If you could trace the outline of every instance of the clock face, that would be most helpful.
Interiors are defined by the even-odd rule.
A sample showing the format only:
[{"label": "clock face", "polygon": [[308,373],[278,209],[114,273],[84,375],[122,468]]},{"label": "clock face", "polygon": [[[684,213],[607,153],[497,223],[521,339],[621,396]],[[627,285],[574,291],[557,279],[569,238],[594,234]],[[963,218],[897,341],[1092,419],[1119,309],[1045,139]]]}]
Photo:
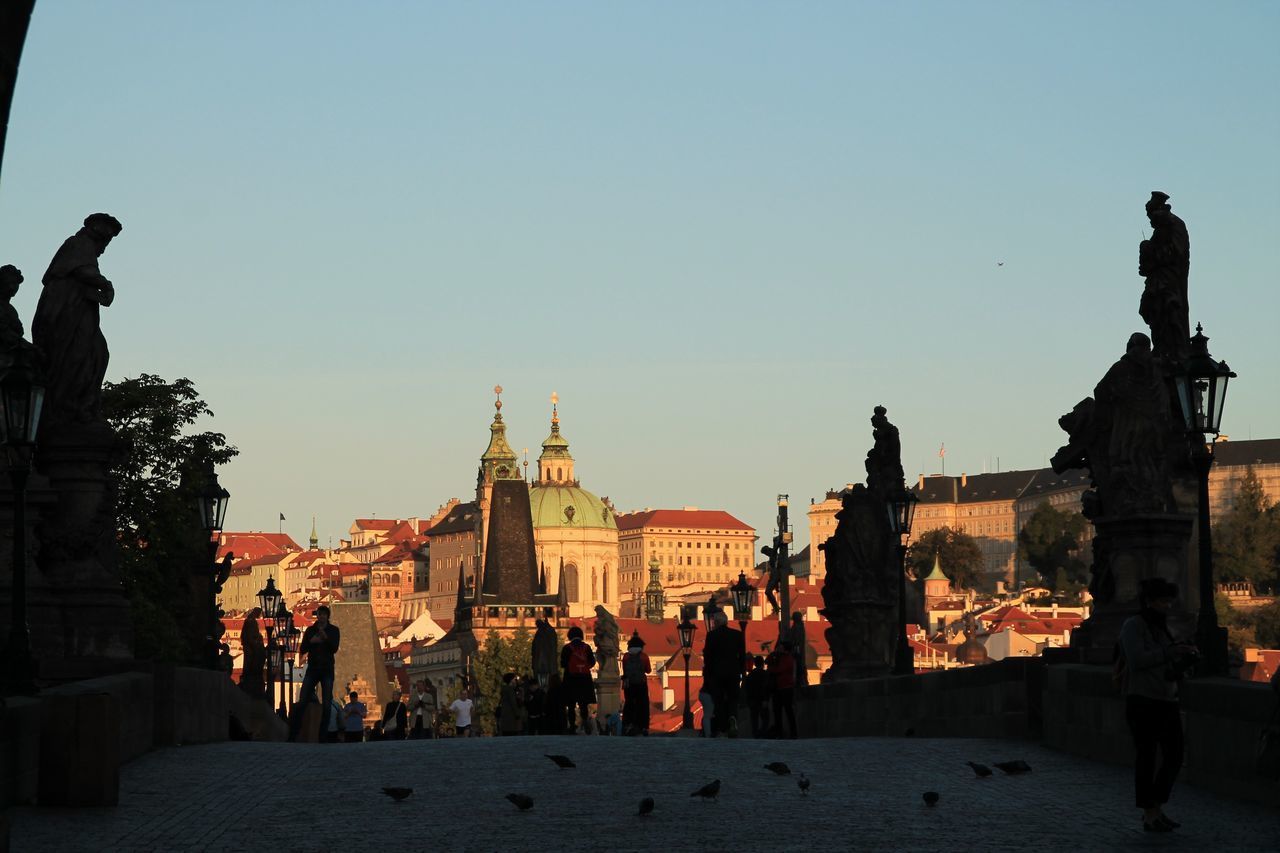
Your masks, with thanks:
[{"label": "clock face", "polygon": [[504,465],[497,467],[496,471],[497,475],[501,478],[505,478],[509,472],[509,468]]}]

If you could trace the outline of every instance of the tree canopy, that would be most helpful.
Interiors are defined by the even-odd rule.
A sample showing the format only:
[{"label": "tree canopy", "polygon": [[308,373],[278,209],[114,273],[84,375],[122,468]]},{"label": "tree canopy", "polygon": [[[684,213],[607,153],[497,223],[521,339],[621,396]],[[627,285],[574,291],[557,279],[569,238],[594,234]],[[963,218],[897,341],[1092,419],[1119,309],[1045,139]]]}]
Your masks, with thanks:
[{"label": "tree canopy", "polygon": [[910,544],[907,553],[907,560],[917,578],[922,578],[930,572],[936,557],[940,559],[942,569],[955,589],[974,588],[985,565],[985,560],[980,547],[972,536],[945,526],[924,532]]},{"label": "tree canopy", "polygon": [[1082,558],[1090,528],[1088,521],[1079,513],[1059,510],[1046,502],[1039,505],[1018,534],[1018,557],[1027,561],[1043,580],[1059,592],[1075,591],[1088,582],[1089,564]]},{"label": "tree canopy", "polygon": [[[532,635],[528,630],[521,628],[516,631],[510,639],[502,637],[493,630],[488,633],[482,646],[471,657],[471,668],[475,679],[472,686],[473,712],[473,732],[485,735],[496,734],[496,711],[499,701],[503,675],[511,671],[522,676],[532,674]],[[459,684],[447,690],[444,704],[446,708],[461,692]]]},{"label": "tree canopy", "polygon": [[191,430],[200,418],[214,416],[189,379],[182,378],[169,382],[157,376],[144,374],[116,383],[103,383],[103,413],[122,441],[124,450],[111,470],[116,480],[116,526],[119,536],[121,581],[131,601],[137,657],[145,659],[181,661],[197,660],[203,651],[192,647],[192,621],[205,617],[193,611],[191,576],[210,557],[194,499],[208,465],[222,465],[238,454],[221,433]]},{"label": "tree canopy", "polygon": [[1215,575],[1219,581],[1250,581],[1260,590],[1276,590],[1280,565],[1280,505],[1269,501],[1260,480],[1250,466],[1241,482],[1230,509],[1213,525],[1212,536]]}]

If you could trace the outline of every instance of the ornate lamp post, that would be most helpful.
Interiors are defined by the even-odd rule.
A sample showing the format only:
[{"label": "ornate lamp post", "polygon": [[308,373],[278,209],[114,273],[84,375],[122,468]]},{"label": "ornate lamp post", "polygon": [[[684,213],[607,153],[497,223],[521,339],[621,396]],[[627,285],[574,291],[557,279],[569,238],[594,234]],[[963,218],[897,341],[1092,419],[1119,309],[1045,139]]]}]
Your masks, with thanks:
[{"label": "ornate lamp post", "polygon": [[275,643],[276,649],[275,653],[277,668],[280,678],[280,696],[278,702],[278,707],[282,716],[286,715],[286,696],[290,687],[285,681],[286,671],[286,645],[289,633],[292,628],[293,614],[287,610],[282,596],[277,606],[273,619]]},{"label": "ornate lamp post", "polygon": [[712,594],[702,608],[705,629],[709,634],[714,628],[714,615],[721,610],[715,600],[714,594]]},{"label": "ornate lamp post", "polygon": [[1210,674],[1224,676],[1227,672],[1227,631],[1218,625],[1215,605],[1209,501],[1209,476],[1213,461],[1213,446],[1211,437],[1219,434],[1228,381],[1236,376],[1225,363],[1214,360],[1207,350],[1207,339],[1198,323],[1195,337],[1191,337],[1191,354],[1182,372],[1174,377],[1185,427],[1192,443],[1192,454],[1198,478],[1199,611],[1197,622],[1196,642]]},{"label": "ornate lamp post", "polygon": [[905,487],[901,492],[885,501],[890,528],[899,540],[899,556],[901,567],[901,578],[899,594],[899,624],[893,672],[898,675],[914,674],[914,655],[906,633],[906,587],[907,583],[905,562],[907,550],[904,538],[909,537],[918,500],[917,496]]},{"label": "ornate lamp post", "polygon": [[284,638],[284,644],[287,676],[286,681],[286,693],[291,714],[294,701],[294,668],[300,646],[302,631],[294,625],[292,612],[289,618],[289,626]]},{"label": "ornate lamp post", "polygon": [[274,680],[273,676],[275,667],[274,650],[276,648],[274,616],[282,603],[282,595],[275,585],[273,577],[269,577],[265,587],[256,594],[263,616],[262,622],[267,634],[267,674],[267,695],[270,701],[274,706]]},{"label": "ornate lamp post", "polygon": [[691,707],[689,682],[690,676],[690,659],[693,642],[693,638],[697,625],[686,617],[677,625],[685,666],[684,691],[684,709],[681,729],[686,730],[694,729],[693,720],[693,715]]},{"label": "ornate lamp post", "polygon": [[13,491],[13,552],[9,641],[5,652],[4,695],[34,695],[37,691],[34,660],[27,617],[26,590],[26,488],[45,391],[42,382],[29,364],[25,351],[17,350],[13,364],[0,379],[0,440],[6,448]]},{"label": "ornate lamp post", "polygon": [[744,665],[745,669],[747,659],[746,650],[746,632],[747,624],[751,617],[751,611],[755,597],[755,588],[747,579],[744,572],[740,572],[738,581],[730,587],[735,618],[739,623],[743,637]]},{"label": "ornate lamp post", "polygon": [[219,568],[216,562],[219,535],[222,529],[230,497],[229,492],[219,484],[212,462],[206,466],[204,486],[197,495],[198,510],[202,528],[207,536],[209,553],[204,570],[207,580],[207,590],[205,596],[209,610],[209,622],[205,653],[206,665],[213,669],[219,668],[220,640],[224,630],[221,620],[224,614],[217,601],[222,588],[219,582]]}]

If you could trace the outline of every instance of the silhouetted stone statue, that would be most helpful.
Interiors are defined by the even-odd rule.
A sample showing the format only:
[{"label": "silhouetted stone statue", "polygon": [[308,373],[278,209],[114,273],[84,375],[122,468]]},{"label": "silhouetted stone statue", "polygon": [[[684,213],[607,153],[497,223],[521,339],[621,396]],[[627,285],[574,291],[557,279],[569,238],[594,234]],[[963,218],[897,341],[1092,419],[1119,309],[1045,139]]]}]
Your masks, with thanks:
[{"label": "silhouetted stone statue", "polygon": [[1059,425],[1070,434],[1070,442],[1056,453],[1051,463],[1056,472],[1087,466],[1097,495],[1082,502],[1088,517],[1164,513],[1173,508],[1169,437],[1176,432],[1166,381],[1151,351],[1149,338],[1140,332],[1132,334],[1123,357],[1114,364],[1095,388],[1094,397],[1079,402],[1072,412],[1060,418]]},{"label": "silhouetted stone statue", "polygon": [[1184,222],[1171,212],[1167,194],[1154,190],[1145,208],[1153,229],[1152,236],[1139,244],[1139,274],[1145,278],[1146,284],[1140,302],[1139,313],[1150,327],[1152,348],[1156,360],[1162,362],[1167,369],[1182,365],[1189,355],[1190,332],[1188,307],[1189,235]]},{"label": "silhouetted stone statue", "polygon": [[32,326],[33,341],[46,358],[45,378],[46,382],[45,424],[91,423],[101,420],[101,391],[109,357],[108,347],[100,328],[100,309],[112,305],[115,287],[99,272],[98,259],[123,226],[109,214],[95,213],[85,219],[83,228],[65,241],[55,255],[43,279],[44,289],[39,300]]},{"label": "silhouetted stone statue", "polygon": [[25,331],[19,315],[11,302],[24,279],[22,273],[16,267],[7,264],[0,267],[0,359],[4,359],[13,349],[31,346],[24,340]]},{"label": "silhouetted stone statue", "polygon": [[831,668],[821,677],[824,682],[888,674],[894,658],[900,577],[899,540],[890,527],[885,501],[904,489],[898,430],[887,420],[884,408],[878,406],[872,419],[874,444],[866,459],[867,485],[857,484],[843,493],[835,533],[818,547],[824,551],[827,573],[822,592],[824,606],[822,613],[832,625],[825,633],[834,660]]},{"label": "silhouetted stone statue", "polygon": [[865,465],[867,473],[867,487],[877,498],[886,499],[901,492],[905,489],[904,473],[901,462],[900,439],[898,429],[886,418],[886,409],[882,406],[876,406],[871,419],[874,443],[866,458]]},{"label": "silhouetted stone statue", "polygon": [[602,723],[608,721],[609,716],[618,714],[621,709],[619,659],[619,627],[615,617],[601,604],[594,607],[597,618],[595,623],[593,640],[599,665],[597,680],[597,710],[598,718]]},{"label": "silhouetted stone statue", "polygon": [[559,644],[555,629],[544,619],[537,619],[535,632],[532,642],[531,656],[533,669],[540,685],[545,689],[551,676],[558,672],[559,660]]}]

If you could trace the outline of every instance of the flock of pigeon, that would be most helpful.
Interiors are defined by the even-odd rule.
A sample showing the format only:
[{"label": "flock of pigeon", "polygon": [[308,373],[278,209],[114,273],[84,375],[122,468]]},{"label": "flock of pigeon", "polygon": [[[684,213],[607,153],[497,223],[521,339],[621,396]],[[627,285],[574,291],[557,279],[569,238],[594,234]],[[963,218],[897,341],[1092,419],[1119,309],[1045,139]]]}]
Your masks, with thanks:
[{"label": "flock of pigeon", "polygon": [[[1010,776],[1030,772],[1032,768],[1023,760],[1017,759],[1012,761],[994,762],[994,766]],[[721,789],[721,780],[716,779],[693,792],[689,796],[716,801]],[[530,811],[534,805],[534,800],[529,796],[518,793],[508,793],[505,798],[520,811]],[[412,794],[412,788],[396,787],[383,787],[382,792],[396,802],[402,801]],[[576,765],[568,756],[557,754],[544,755],[561,769],[574,769]],[[764,765],[764,768],[779,776],[788,776],[793,773],[787,764],[777,761]],[[991,777],[994,771],[990,767],[971,761],[965,762],[979,778]],[[655,802],[652,797],[645,797],[640,801],[637,816],[648,816],[654,811]],[[797,775],[797,786],[801,795],[807,795],[812,782],[802,772]],[[924,803],[930,807],[936,806],[940,800],[940,793],[926,790],[922,795]]]}]

